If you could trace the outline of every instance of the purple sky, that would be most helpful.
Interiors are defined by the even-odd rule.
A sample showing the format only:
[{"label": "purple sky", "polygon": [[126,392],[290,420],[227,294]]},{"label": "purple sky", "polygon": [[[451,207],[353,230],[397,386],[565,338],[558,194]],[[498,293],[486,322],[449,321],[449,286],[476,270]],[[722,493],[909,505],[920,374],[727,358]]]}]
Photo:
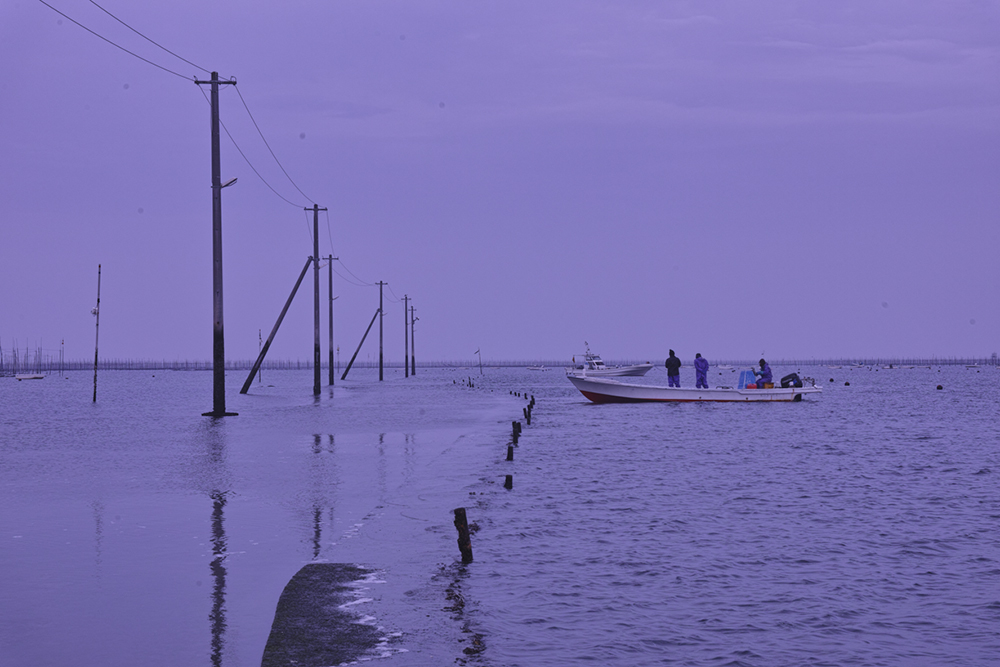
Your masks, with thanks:
[{"label": "purple sky", "polygon": [[[987,355],[1000,349],[998,214],[1000,210],[1000,6],[992,2],[606,2],[424,2],[366,1],[248,3],[225,0],[135,3],[105,0],[100,5],[150,38],[198,65],[232,77],[280,162],[311,201],[294,189],[264,146],[234,89],[221,90],[222,120],[255,167],[291,205],[267,188],[223,135],[222,176],[240,181],[224,192],[225,308],[227,358],[254,358],[312,247],[305,206],[321,205],[321,254],[335,253],[362,282],[387,281],[386,358],[402,360],[402,307],[392,295],[415,298],[419,359],[520,358],[567,358],[582,351],[584,339],[607,358],[663,358],[670,346],[683,358],[875,356]],[[97,263],[102,263],[101,356],[179,359],[211,358],[211,214],[209,108],[198,87],[114,48],[34,0],[6,0],[0,7],[0,157],[0,344],[57,349],[62,338],[71,359],[92,355]],[[208,76],[142,39],[86,0],[49,0],[52,5],[110,40],[188,78]],[[338,341],[345,364],[378,305],[378,289],[336,278]],[[271,358],[312,358],[311,276],[275,340]]]}]

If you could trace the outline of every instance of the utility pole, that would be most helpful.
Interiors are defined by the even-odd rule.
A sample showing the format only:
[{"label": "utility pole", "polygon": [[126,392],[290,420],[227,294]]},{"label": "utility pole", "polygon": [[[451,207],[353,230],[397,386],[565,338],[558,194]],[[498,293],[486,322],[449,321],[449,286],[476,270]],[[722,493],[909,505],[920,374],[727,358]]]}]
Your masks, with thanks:
[{"label": "utility pole", "polygon": [[237,84],[235,79],[220,82],[217,72],[212,72],[210,81],[194,81],[198,85],[210,84],[212,175],[213,207],[213,388],[213,410],[202,415],[212,417],[233,416],[237,413],[226,413],[225,398],[225,363],[223,313],[222,219],[221,189],[234,183],[234,179],[223,185],[221,181],[219,102],[219,84]]},{"label": "utility pole", "polygon": [[95,325],[95,352],[94,371],[93,394],[93,402],[96,403],[97,393],[98,354],[99,328],[100,298],[101,266],[99,263],[98,272],[97,303],[96,306],[92,311],[96,318]]},{"label": "utility pole", "polygon": [[335,298],[333,292],[333,273],[332,264],[335,259],[331,254],[328,258],[328,266],[329,270],[328,275],[329,313],[329,351],[328,355],[329,377],[329,385],[333,386],[335,382],[334,353],[334,325],[333,302]]},{"label": "utility pole", "polygon": [[410,357],[411,365],[411,375],[416,376],[415,351],[415,322],[419,319],[414,317],[415,308],[411,306],[410,311],[411,318],[410,321],[410,335],[411,353]]},{"label": "utility pole", "polygon": [[380,294],[379,319],[379,381],[383,381],[383,299],[383,286],[388,283],[379,280]]},{"label": "utility pole", "polygon": [[320,336],[320,274],[318,242],[318,214],[320,210],[327,211],[315,204],[311,209],[314,213],[313,234],[314,292],[314,354],[313,358],[314,372],[314,382],[313,395],[319,395],[321,391],[321,359]]},{"label": "utility pole", "polygon": [[403,299],[404,305],[404,361],[405,377],[409,378],[409,341],[408,310],[408,295],[404,295]]}]

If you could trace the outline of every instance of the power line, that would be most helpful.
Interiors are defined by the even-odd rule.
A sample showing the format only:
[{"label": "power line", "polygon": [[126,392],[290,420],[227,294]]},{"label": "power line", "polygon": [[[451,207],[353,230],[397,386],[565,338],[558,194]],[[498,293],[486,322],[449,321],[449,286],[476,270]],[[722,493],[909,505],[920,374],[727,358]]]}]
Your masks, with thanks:
[{"label": "power line", "polygon": [[158,64],[139,55],[121,46],[82,24],[43,0],[37,0],[42,4],[48,7],[53,11],[105,42],[144,62],[173,75],[186,80],[190,80],[191,78]]},{"label": "power line", "polygon": [[392,295],[392,296],[397,304],[403,300],[397,296],[387,282],[387,287],[389,287],[389,291]]},{"label": "power line", "polygon": [[328,231],[328,240],[329,242],[331,255],[336,255],[337,253],[335,251],[332,238],[332,231],[330,222],[329,209],[324,210],[326,218],[326,224]]},{"label": "power line", "polygon": [[302,196],[311,203],[316,204],[313,200],[305,194],[293,180],[285,169],[268,143],[237,86],[236,91],[242,103],[265,145],[278,165],[289,181]]},{"label": "power line", "polygon": [[[352,280],[335,269],[334,268],[334,273],[340,277],[346,282],[355,286],[364,287],[370,287],[374,285],[360,282],[356,282]],[[334,261],[339,261],[338,259]]]},{"label": "power line", "polygon": [[161,45],[129,25],[93,0],[89,0],[93,5],[124,26],[133,32],[154,45],[173,56],[202,71],[210,74],[210,71],[186,59]]},{"label": "power line", "polygon": [[[267,181],[254,166],[246,155],[239,146],[228,129],[225,124],[220,122],[220,123],[235,147],[251,169],[258,177],[274,194],[287,203],[298,208],[302,208],[300,204],[293,202],[282,195],[273,187]],[[203,96],[210,105],[210,102],[204,92],[205,91],[200,89]]]},{"label": "power line", "polygon": [[366,282],[351,271],[342,261],[338,259],[337,260],[345,270],[349,273],[358,281],[365,284],[365,286],[374,286],[376,283],[370,283]]}]

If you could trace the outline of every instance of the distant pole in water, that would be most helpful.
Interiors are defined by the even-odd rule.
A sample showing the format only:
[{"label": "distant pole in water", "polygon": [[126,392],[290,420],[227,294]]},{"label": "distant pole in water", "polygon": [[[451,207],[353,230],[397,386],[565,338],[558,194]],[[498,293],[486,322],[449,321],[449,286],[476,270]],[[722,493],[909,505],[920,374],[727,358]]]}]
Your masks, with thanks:
[{"label": "distant pole in water", "polygon": [[479,348],[478,347],[476,353],[479,357],[479,365],[481,376],[483,373],[481,357],[481,353]]},{"label": "distant pole in water", "polygon": [[93,397],[92,402],[96,403],[97,393],[98,352],[99,332],[100,295],[101,271],[101,266],[99,263],[98,272],[97,305],[92,311],[95,316],[95,349],[94,368]]},{"label": "distant pole in water", "polygon": [[404,294],[403,300],[404,304],[404,361],[405,377],[409,377],[409,336],[408,313],[408,295]]},{"label": "distant pole in water", "polygon": [[415,322],[419,319],[414,316],[415,309],[412,305],[410,308],[410,340],[411,352],[410,356],[411,370],[411,375],[416,376],[415,353]]},{"label": "distant pole in water", "polygon": [[335,298],[333,294],[333,274],[332,263],[336,258],[329,254],[328,259],[328,266],[329,270],[328,275],[329,313],[329,350],[328,354],[329,384],[332,387],[335,383],[334,352],[334,325],[333,302]]},{"label": "distant pole in water", "polygon": [[379,324],[379,381],[383,381],[383,309],[383,286],[388,284],[380,280],[378,284],[380,288]]},{"label": "distant pole in water", "polygon": [[314,375],[314,382],[313,395],[319,395],[321,391],[321,357],[320,334],[320,261],[318,245],[318,214],[320,210],[327,211],[315,204],[311,209],[314,213],[313,228],[313,250],[314,272],[314,353],[313,357]]},{"label": "distant pole in water", "polygon": [[226,412],[225,399],[225,364],[223,312],[222,211],[221,190],[236,182],[234,178],[223,185],[221,181],[221,165],[219,103],[219,85],[224,84],[237,84],[235,79],[220,81],[217,72],[212,72],[210,81],[193,81],[198,85],[210,84],[211,128],[211,155],[213,218],[213,387],[213,411],[202,414],[204,416],[219,417],[237,414]]},{"label": "distant pole in water", "polygon": [[[263,330],[259,329],[259,355],[262,348],[262,331]],[[258,368],[258,383],[262,383],[262,366]]]}]

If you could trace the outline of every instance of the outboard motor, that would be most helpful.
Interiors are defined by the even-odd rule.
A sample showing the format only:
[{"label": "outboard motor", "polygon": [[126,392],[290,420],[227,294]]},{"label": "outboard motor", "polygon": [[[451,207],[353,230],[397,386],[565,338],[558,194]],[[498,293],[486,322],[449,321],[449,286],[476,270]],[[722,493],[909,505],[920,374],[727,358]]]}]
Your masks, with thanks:
[{"label": "outboard motor", "polygon": [[791,373],[781,378],[780,385],[783,388],[787,388],[791,387],[800,388],[804,385],[797,373]]}]

